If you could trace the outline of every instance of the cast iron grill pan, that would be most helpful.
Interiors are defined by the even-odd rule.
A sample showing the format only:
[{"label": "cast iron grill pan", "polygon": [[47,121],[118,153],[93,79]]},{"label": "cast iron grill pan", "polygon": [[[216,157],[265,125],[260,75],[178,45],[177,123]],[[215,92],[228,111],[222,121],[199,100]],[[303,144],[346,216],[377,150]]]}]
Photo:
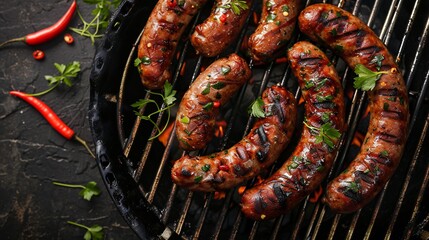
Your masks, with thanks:
[{"label": "cast iron grill pan", "polygon": [[[131,104],[142,98],[151,98],[160,102],[141,85],[137,69],[132,65],[137,53],[136,47],[148,17],[156,1],[127,0],[122,2],[112,18],[105,35],[96,51],[90,78],[91,83],[89,117],[96,150],[98,166],[110,196],[125,220],[140,238],[145,239],[428,239],[429,231],[426,225],[429,220],[428,207],[429,158],[427,133],[429,126],[428,103],[429,56],[427,44],[429,29],[429,3],[425,1],[386,0],[326,1],[354,13],[371,26],[398,60],[409,90],[411,121],[408,140],[403,158],[395,174],[380,194],[368,206],[353,214],[334,214],[320,202],[303,201],[295,210],[274,220],[259,222],[252,221],[242,216],[238,205],[240,198],[237,187],[225,193],[194,193],[178,187],[171,182],[170,173],[172,162],[184,154],[178,147],[174,134],[168,135],[165,142],[146,140],[155,134],[152,125],[137,118]],[[251,14],[238,41],[218,58],[235,52],[246,58],[252,67],[253,77],[223,110],[224,122],[221,134],[199,154],[206,154],[230,147],[249,131],[254,120],[247,115],[247,107],[268,85],[281,84],[294,92],[298,100],[301,94],[286,62],[277,60],[265,65],[255,65],[239,46],[256,27]],[[351,89],[353,74],[341,60],[326,50],[342,77],[344,87],[348,96],[346,101],[348,130],[341,141],[341,147],[328,178],[331,179],[344,169],[359,149],[359,135],[365,134],[368,126],[367,101],[366,94]],[[203,67],[207,66],[216,59],[199,57],[187,39],[194,27],[208,16],[211,7],[209,3],[194,19],[179,43],[176,58],[172,65],[173,75],[172,81],[179,102],[184,93]],[[300,126],[298,124],[294,139],[271,171],[279,167],[297,143]],[[166,114],[159,114],[154,120],[161,124],[166,122]],[[296,32],[291,44],[305,38]],[[260,3],[255,1],[253,12],[260,13]],[[305,6],[321,1],[306,1]],[[142,111],[152,113],[151,106]],[[302,103],[299,107],[302,122]],[[174,108],[170,122],[174,122]]]}]

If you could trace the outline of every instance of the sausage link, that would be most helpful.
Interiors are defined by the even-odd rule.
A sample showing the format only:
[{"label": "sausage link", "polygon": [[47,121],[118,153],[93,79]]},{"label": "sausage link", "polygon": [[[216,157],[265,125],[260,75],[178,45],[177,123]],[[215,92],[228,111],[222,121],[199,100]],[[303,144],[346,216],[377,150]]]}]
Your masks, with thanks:
[{"label": "sausage link", "polygon": [[138,58],[141,60],[137,67],[139,69],[141,80],[144,86],[150,89],[159,89],[163,87],[165,81],[170,80],[171,73],[169,68],[179,40],[191,20],[200,8],[204,5],[207,0],[159,0],[150,15],[139,43],[138,50]]},{"label": "sausage link", "polygon": [[266,116],[257,120],[247,136],[230,148],[226,150],[205,156],[185,156],[177,160],[174,164],[171,175],[174,182],[179,185],[193,191],[201,191],[208,192],[225,190],[234,187],[255,176],[272,164],[279,156],[289,142],[294,129],[296,118],[296,106],[294,96],[287,90],[279,86],[273,86],[268,88],[263,92],[262,99],[264,103],[264,111]]},{"label": "sausage link", "polygon": [[202,23],[197,26],[194,32],[191,36],[191,43],[197,51],[197,53],[207,57],[212,57],[218,55],[231,45],[239,35],[250,11],[252,0],[216,0],[210,16]]},{"label": "sausage link", "polygon": [[224,105],[251,77],[251,71],[246,61],[236,54],[232,54],[227,58],[222,58],[212,63],[206,70],[202,72],[192,84],[181,100],[176,118],[176,135],[179,141],[179,146],[183,149],[189,151],[201,149],[205,147],[208,142],[212,139],[215,128],[215,120],[219,113],[219,107]]},{"label": "sausage link", "polygon": [[[297,79],[302,92],[302,96],[305,102],[305,118],[300,140],[294,151],[282,166],[270,177],[252,188],[245,190],[241,202],[242,211],[246,217],[257,220],[270,219],[290,211],[302,200],[319,186],[331,168],[338,146],[339,139],[345,128],[345,118],[344,95],[340,79],[334,67],[326,56],[320,49],[308,42],[297,42],[288,52],[288,58],[292,70]],[[325,130],[337,132],[336,137],[332,134],[323,135]]]},{"label": "sausage link", "polygon": [[254,33],[249,38],[248,44],[251,56],[255,61],[262,62],[267,62],[273,60],[278,54],[284,50],[291,37],[296,25],[297,18],[300,8],[300,0],[265,0],[263,1],[261,18],[258,26]]},{"label": "sausage link", "polygon": [[340,8],[326,4],[316,4],[308,7],[302,11],[299,17],[299,26],[302,32],[314,40],[323,43],[331,48],[348,63],[351,68],[355,68],[356,64],[361,64],[373,71],[382,70],[388,70],[387,74],[382,74],[373,90],[368,92],[370,113],[369,126],[362,146],[357,156],[342,173],[329,183],[323,200],[334,212],[345,213],[356,211],[371,201],[381,190],[393,174],[401,159],[406,141],[409,118],[408,100],[407,91],[403,78],[395,61],[384,44],[369,27],[358,18]]}]

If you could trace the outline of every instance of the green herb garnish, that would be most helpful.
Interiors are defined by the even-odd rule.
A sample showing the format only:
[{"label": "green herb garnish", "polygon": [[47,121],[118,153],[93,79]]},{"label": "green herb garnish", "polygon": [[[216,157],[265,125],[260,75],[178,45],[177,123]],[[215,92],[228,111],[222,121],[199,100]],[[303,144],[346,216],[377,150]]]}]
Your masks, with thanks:
[{"label": "green herb garnish", "polygon": [[36,96],[40,96],[50,92],[61,84],[65,84],[67,87],[71,87],[73,84],[72,79],[77,77],[81,70],[80,67],[80,62],[76,61],[74,61],[66,65],[64,64],[54,63],[54,65],[57,70],[59,74],[60,75],[45,75],[45,78],[48,82],[48,86],[52,86],[46,90],[37,93],[29,94],[27,95]]},{"label": "green herb garnish", "polygon": [[382,61],[384,60],[384,56],[380,54],[379,55],[375,55],[373,59],[370,62],[370,64],[375,64],[377,69],[377,70],[381,70],[380,69],[382,65]]},{"label": "green herb garnish", "polygon": [[211,86],[209,82],[207,85],[201,93],[202,95],[206,95],[210,93],[210,88]]},{"label": "green herb garnish", "polygon": [[82,36],[90,38],[92,43],[94,44],[95,38],[99,38],[103,36],[103,34],[101,34],[108,25],[111,14],[112,11],[118,7],[122,0],[110,0],[112,1],[104,0],[84,0],[85,3],[95,5],[95,9],[91,13],[93,17],[89,22],[85,20],[79,11],[77,12],[79,17],[83,24],[83,26],[79,28],[70,27],[70,30],[74,31]]},{"label": "green herb garnish", "polygon": [[249,6],[248,6],[246,1],[244,0],[231,0],[231,2],[221,6],[218,7],[220,8],[231,9],[234,14],[239,15],[240,15],[242,10],[246,10],[249,9]]},{"label": "green herb garnish", "polygon": [[84,239],[87,240],[101,240],[104,238],[103,229],[102,227],[98,225],[94,225],[90,227],[74,222],[70,221],[67,221],[67,223],[78,227],[83,228],[87,230],[84,236]]},{"label": "green herb garnish", "polygon": [[354,78],[354,88],[363,90],[364,91],[373,90],[376,84],[376,81],[380,78],[382,74],[386,74],[389,72],[387,71],[380,71],[374,72],[369,69],[363,65],[361,64],[357,64],[354,71],[358,76]]},{"label": "green herb garnish", "polygon": [[143,58],[136,58],[134,61],[134,66],[137,67],[141,64],[148,65],[152,62],[151,61],[149,57],[145,56],[141,57]]},{"label": "green herb garnish", "polygon": [[208,102],[210,103],[205,104],[203,107],[204,110],[208,111],[212,109],[214,104],[213,102]]},{"label": "green herb garnish", "polygon": [[254,117],[261,118],[265,117],[266,115],[264,111],[264,103],[260,96],[252,103],[252,104],[249,110],[250,115]]},{"label": "green herb garnish", "polygon": [[225,83],[222,82],[218,82],[214,84],[213,83],[212,88],[213,88],[217,90],[221,89],[225,87]]},{"label": "green herb garnish", "polygon": [[203,177],[201,176],[197,176],[194,178],[194,182],[196,183],[200,183],[202,181]]},{"label": "green herb garnish", "polygon": [[191,121],[190,120],[189,117],[185,116],[181,118],[180,122],[187,124]]},{"label": "green herb garnish", "polygon": [[206,165],[203,165],[201,169],[202,169],[202,171],[206,172],[210,170],[210,165],[208,164],[204,164]]},{"label": "green herb garnish", "polygon": [[[131,105],[133,107],[138,109],[139,111],[135,111],[135,114],[143,120],[149,121],[157,129],[157,134],[149,139],[149,141],[153,140],[159,136],[164,132],[168,125],[170,118],[170,110],[174,104],[176,100],[175,93],[176,95],[176,90],[174,90],[171,84],[168,81],[164,83],[163,94],[150,91],[148,93],[162,97],[165,107],[160,106],[155,100],[151,99],[141,99]],[[168,115],[167,116],[167,120],[162,129],[150,118],[154,115],[166,111]],[[156,106],[157,110],[147,115],[144,115],[140,113],[140,110],[144,109],[148,103],[152,103]]]},{"label": "green herb garnish", "polygon": [[266,18],[266,22],[269,23],[274,22],[274,21],[276,18],[277,17],[275,13],[269,13]]},{"label": "green herb garnish", "polygon": [[335,147],[334,146],[334,141],[338,140],[341,136],[341,134],[338,130],[334,128],[330,122],[324,123],[321,127],[317,127],[311,126],[305,121],[304,122],[305,126],[307,126],[313,134],[316,134],[316,139],[315,143],[317,144],[323,142],[331,148]]},{"label": "green herb garnish", "polygon": [[97,196],[100,195],[101,191],[98,187],[96,182],[92,181],[91,181],[86,184],[87,185],[73,184],[69,184],[57,182],[53,182],[54,185],[71,188],[79,188],[83,189],[79,192],[79,195],[83,197],[84,200],[90,201],[93,196]]},{"label": "green herb garnish", "polygon": [[224,67],[226,66],[222,66],[221,69],[222,74],[224,75],[228,74],[231,70],[232,69],[228,66]]}]

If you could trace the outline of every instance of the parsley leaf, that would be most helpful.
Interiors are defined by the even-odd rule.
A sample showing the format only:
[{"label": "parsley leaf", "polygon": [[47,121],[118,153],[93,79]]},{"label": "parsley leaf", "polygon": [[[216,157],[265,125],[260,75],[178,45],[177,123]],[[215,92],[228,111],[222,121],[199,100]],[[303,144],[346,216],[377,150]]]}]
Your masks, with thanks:
[{"label": "parsley leaf", "polygon": [[86,21],[81,14],[80,11],[77,11],[79,17],[82,22],[83,26],[79,28],[70,27],[70,30],[74,31],[82,36],[87,37],[91,39],[93,45],[95,41],[95,38],[99,38],[103,36],[102,32],[107,28],[109,21],[110,16],[112,11],[118,7],[122,0],[110,0],[112,1],[104,0],[84,0],[85,3],[95,5],[95,7],[91,13],[93,17],[90,21]]},{"label": "parsley leaf", "polygon": [[323,142],[331,148],[333,148],[335,144],[334,141],[338,140],[341,136],[341,133],[331,125],[333,124],[329,122],[328,123],[324,123],[321,127],[317,127],[311,126],[305,121],[304,122],[305,126],[307,126],[313,134],[316,134],[315,138],[316,138],[315,144],[316,143],[317,144]]},{"label": "parsley leaf", "polygon": [[249,110],[250,115],[254,117],[261,118],[265,117],[266,115],[263,108],[264,107],[264,103],[260,96],[252,103],[252,104]]},{"label": "parsley leaf", "polygon": [[173,90],[173,88],[171,84],[167,81],[164,85],[164,101],[167,106],[171,105],[175,102],[176,98],[175,99],[176,90]]},{"label": "parsley leaf", "polygon": [[[175,93],[176,95],[176,90],[174,90],[171,84],[167,81],[164,85],[163,91],[162,95],[161,93],[153,92],[149,91],[150,94],[156,95],[161,97],[165,106],[161,107],[155,100],[151,99],[141,99],[130,105],[133,107],[138,109],[139,111],[135,111],[135,114],[143,120],[149,121],[157,130],[157,134],[149,139],[150,141],[160,136],[166,129],[168,125],[170,118],[170,109],[173,107],[176,100]],[[150,117],[165,111],[168,113],[167,120],[162,129]],[[140,111],[142,110],[150,103],[154,104],[157,110],[147,115],[143,115]]]},{"label": "parsley leaf", "polygon": [[102,240],[104,237],[103,229],[102,227],[98,225],[94,225],[90,227],[71,221],[67,221],[67,223],[78,227],[83,228],[87,230],[84,236],[84,239],[87,240]]},{"label": "parsley leaf", "polygon": [[60,75],[45,75],[45,78],[48,82],[48,86],[52,86],[46,90],[37,93],[29,94],[27,95],[36,96],[40,96],[50,92],[51,91],[61,84],[65,84],[67,87],[71,87],[73,84],[72,79],[77,77],[81,70],[80,67],[80,62],[76,61],[74,61],[66,65],[62,64],[54,63],[54,65],[57,70],[59,74]]},{"label": "parsley leaf", "polygon": [[370,62],[370,64],[375,64],[377,69],[377,70],[381,70],[380,69],[382,65],[382,61],[384,60],[384,56],[380,54],[375,56],[374,57]]},{"label": "parsley leaf", "polygon": [[354,88],[363,90],[364,91],[373,90],[376,84],[376,81],[380,78],[382,74],[385,74],[389,72],[387,71],[380,71],[374,72],[367,68],[363,65],[361,64],[357,64],[354,71],[358,76],[354,78]]},{"label": "parsley leaf", "polygon": [[239,15],[240,15],[242,10],[246,10],[249,9],[249,6],[248,6],[246,1],[244,0],[231,0],[230,3],[224,4],[226,5],[219,6],[219,8],[231,9],[234,14]]},{"label": "parsley leaf", "polygon": [[98,187],[96,182],[92,181],[91,181],[84,185],[72,184],[68,184],[57,182],[53,182],[54,185],[63,186],[61,187],[78,188],[82,188],[82,189],[79,193],[79,195],[83,197],[85,200],[90,201],[93,196],[97,196],[100,195],[101,191]]}]

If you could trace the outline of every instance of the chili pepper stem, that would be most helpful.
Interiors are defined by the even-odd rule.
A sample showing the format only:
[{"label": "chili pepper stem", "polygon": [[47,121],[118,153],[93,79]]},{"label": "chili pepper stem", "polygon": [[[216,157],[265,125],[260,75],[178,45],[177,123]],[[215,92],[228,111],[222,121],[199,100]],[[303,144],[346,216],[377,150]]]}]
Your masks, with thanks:
[{"label": "chili pepper stem", "polygon": [[96,158],[94,154],[89,147],[85,141],[76,135],[74,135],[74,139],[83,145],[91,156],[95,159]]},{"label": "chili pepper stem", "polygon": [[21,38],[16,38],[8,40],[4,42],[0,43],[0,48],[1,48],[5,45],[10,43],[19,42],[25,42],[25,37],[19,37]]}]

